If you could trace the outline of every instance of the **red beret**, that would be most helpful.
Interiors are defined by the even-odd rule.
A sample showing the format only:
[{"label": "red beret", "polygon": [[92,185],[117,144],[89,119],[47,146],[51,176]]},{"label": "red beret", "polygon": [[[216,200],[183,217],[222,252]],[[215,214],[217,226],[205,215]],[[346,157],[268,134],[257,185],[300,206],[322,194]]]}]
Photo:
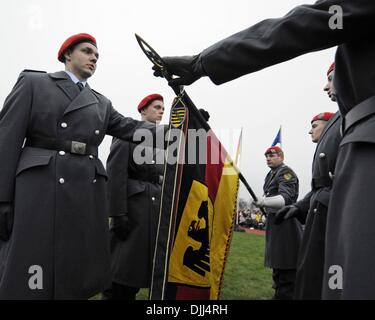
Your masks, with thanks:
[{"label": "red beret", "polygon": [[314,117],[313,118],[311,121],[312,124],[313,122],[318,120],[329,121],[332,117],[334,114],[335,113],[327,112],[322,112],[324,113],[320,113]]},{"label": "red beret", "polygon": [[146,107],[153,102],[153,101],[158,100],[164,101],[162,96],[159,94],[151,94],[142,99],[143,100],[139,103],[138,108],[138,112],[141,112],[142,109]]},{"label": "red beret", "polygon": [[327,72],[327,77],[335,68],[335,62],[333,62],[330,66]]},{"label": "red beret", "polygon": [[270,154],[276,154],[283,153],[282,149],[280,147],[276,146],[273,146],[269,148],[265,151],[265,155]]},{"label": "red beret", "polygon": [[83,42],[89,42],[96,46],[97,46],[96,39],[92,36],[86,33],[80,33],[75,35],[74,35],[65,40],[58,52],[58,60],[62,62],[64,62],[64,56],[65,51],[75,44]]}]

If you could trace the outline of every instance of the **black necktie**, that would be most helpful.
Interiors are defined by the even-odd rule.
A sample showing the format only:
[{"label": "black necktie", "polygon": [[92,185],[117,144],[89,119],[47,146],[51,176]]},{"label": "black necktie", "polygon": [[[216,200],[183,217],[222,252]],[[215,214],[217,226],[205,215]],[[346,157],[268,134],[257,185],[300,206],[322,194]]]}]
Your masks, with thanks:
[{"label": "black necktie", "polygon": [[77,85],[80,91],[82,91],[84,87],[82,83],[81,82],[77,82]]}]

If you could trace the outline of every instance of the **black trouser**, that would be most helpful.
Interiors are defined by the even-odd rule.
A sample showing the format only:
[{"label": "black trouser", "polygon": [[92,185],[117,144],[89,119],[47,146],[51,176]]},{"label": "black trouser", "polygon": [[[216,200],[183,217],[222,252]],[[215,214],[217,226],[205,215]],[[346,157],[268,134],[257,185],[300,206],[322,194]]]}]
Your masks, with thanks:
[{"label": "black trouser", "polygon": [[140,289],[141,288],[136,288],[128,286],[123,285],[113,282],[111,288],[108,289],[103,292],[103,300],[135,300],[137,292],[138,293]]},{"label": "black trouser", "polygon": [[275,293],[273,299],[278,300],[292,300],[293,298],[296,273],[296,269],[273,269],[273,282],[274,280],[273,288],[275,289]]}]

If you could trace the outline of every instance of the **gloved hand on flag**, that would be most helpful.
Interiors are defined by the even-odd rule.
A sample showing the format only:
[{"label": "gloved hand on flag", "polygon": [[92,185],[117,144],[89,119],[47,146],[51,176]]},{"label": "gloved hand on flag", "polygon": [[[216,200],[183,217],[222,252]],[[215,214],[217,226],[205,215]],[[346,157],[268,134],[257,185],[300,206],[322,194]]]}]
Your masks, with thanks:
[{"label": "gloved hand on flag", "polygon": [[206,121],[207,123],[209,120],[210,116],[209,112],[202,108],[200,108],[199,111],[203,117]]},{"label": "gloved hand on flag", "polygon": [[259,208],[264,207],[264,199],[266,198],[262,197],[257,197],[257,199],[256,201],[254,200],[253,199],[252,204]]},{"label": "gloved hand on flag", "polygon": [[[168,72],[172,75],[178,76],[179,77],[174,79],[169,82],[170,85],[190,85],[201,77],[206,76],[201,61],[200,55],[195,55],[193,56],[169,57],[163,57],[162,59],[166,66]],[[163,77],[161,70],[156,66],[151,67],[154,71],[154,76]]]}]

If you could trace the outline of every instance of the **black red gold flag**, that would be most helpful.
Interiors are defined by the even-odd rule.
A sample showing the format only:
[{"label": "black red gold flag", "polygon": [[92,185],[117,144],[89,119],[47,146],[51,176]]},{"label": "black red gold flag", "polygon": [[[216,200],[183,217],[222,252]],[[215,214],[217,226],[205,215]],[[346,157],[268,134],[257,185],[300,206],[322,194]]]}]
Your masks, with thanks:
[{"label": "black red gold flag", "polygon": [[[150,299],[163,300],[170,299],[219,299],[235,218],[239,179],[239,173],[234,167],[232,160],[203,117],[186,93],[184,90],[173,102],[170,119],[170,128],[176,130],[170,135],[169,140],[174,142],[166,149],[166,160],[165,171],[161,197],[161,205],[153,265],[152,279],[150,290]],[[178,158],[178,162],[169,161]]]}]

